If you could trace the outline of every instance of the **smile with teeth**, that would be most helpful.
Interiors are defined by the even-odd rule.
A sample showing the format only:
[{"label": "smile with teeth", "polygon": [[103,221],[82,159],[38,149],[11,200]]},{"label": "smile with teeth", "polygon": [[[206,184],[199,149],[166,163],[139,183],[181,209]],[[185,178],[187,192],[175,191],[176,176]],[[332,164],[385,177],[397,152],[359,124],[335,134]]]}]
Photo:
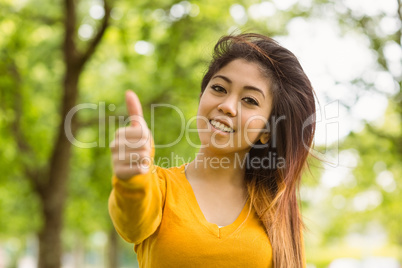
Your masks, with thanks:
[{"label": "smile with teeth", "polygon": [[215,128],[224,132],[231,133],[235,132],[234,131],[231,127],[226,126],[226,125],[214,120],[210,120],[211,125],[215,127]]}]

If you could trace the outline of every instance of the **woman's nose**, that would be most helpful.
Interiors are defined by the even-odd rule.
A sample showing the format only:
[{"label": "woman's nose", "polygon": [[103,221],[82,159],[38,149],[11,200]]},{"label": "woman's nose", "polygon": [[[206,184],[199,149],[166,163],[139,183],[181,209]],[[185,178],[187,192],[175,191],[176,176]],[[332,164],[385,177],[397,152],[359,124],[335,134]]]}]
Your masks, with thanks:
[{"label": "woman's nose", "polygon": [[236,98],[226,98],[222,103],[218,105],[218,110],[225,114],[233,117],[237,115],[238,109],[238,102]]}]

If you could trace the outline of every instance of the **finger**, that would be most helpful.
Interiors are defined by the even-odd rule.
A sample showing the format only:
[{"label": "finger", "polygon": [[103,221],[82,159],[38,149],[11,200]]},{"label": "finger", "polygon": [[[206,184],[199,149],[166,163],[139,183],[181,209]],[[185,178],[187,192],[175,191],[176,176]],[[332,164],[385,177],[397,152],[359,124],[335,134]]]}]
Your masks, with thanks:
[{"label": "finger", "polygon": [[151,160],[150,154],[149,150],[139,150],[141,151],[129,152],[122,152],[122,157],[120,158],[119,152],[112,154],[112,161],[121,165],[126,164],[141,162],[142,163],[149,163]]},{"label": "finger", "polygon": [[148,129],[145,124],[144,128],[133,127],[131,126],[126,127],[117,129],[115,133],[115,139],[121,139],[123,140],[128,139],[132,140],[139,139],[148,139],[149,133],[149,129]]},{"label": "finger", "polygon": [[142,174],[146,174],[149,170],[150,169],[139,167],[141,166],[121,166],[123,167],[119,167],[118,172],[117,170],[115,171],[116,177],[120,179],[127,180],[133,177],[134,176]]},{"label": "finger", "polygon": [[131,120],[131,124],[132,126],[136,126],[140,125],[143,120],[143,114],[142,107],[140,101],[138,97],[133,91],[129,90],[127,90],[125,96],[127,109]]}]

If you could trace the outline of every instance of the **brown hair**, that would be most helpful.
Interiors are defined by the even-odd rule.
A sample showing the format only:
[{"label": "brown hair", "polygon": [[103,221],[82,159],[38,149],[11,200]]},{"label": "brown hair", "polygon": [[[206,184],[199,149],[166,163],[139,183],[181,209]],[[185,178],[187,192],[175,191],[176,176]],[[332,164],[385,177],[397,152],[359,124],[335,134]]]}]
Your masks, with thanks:
[{"label": "brown hair", "polygon": [[213,75],[230,62],[236,59],[244,59],[250,62],[258,63],[263,69],[270,82],[270,88],[272,96],[272,109],[270,117],[277,123],[271,127],[270,140],[265,147],[258,141],[249,152],[248,158],[272,156],[283,157],[285,165],[267,168],[247,165],[245,178],[251,203],[265,227],[272,246],[274,267],[304,267],[303,235],[302,234],[303,224],[299,208],[297,196],[302,173],[306,165],[315,130],[315,109],[314,92],[311,84],[294,54],[269,37],[257,34],[248,33],[246,34],[223,36],[215,46],[212,60],[202,82],[201,87],[203,92]]}]

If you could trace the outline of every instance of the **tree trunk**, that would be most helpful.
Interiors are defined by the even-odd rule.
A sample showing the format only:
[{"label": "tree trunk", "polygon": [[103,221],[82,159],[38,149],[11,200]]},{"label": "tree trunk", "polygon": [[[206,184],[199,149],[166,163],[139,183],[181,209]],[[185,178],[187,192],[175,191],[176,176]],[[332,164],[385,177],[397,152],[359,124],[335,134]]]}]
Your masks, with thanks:
[{"label": "tree trunk", "polygon": [[118,268],[119,264],[118,259],[118,237],[116,232],[114,228],[111,228],[110,232],[109,230],[108,245],[108,268]]},{"label": "tree trunk", "polygon": [[[34,187],[40,198],[42,207],[43,225],[38,235],[39,239],[39,249],[38,268],[57,268],[61,267],[62,248],[61,233],[63,225],[63,216],[65,203],[67,196],[67,192],[66,188],[69,175],[69,169],[72,145],[67,138],[65,134],[64,121],[68,113],[77,103],[79,92],[78,85],[80,76],[84,67],[95,51],[102,38],[107,27],[111,8],[107,5],[107,1],[104,0],[105,15],[99,30],[96,35],[88,45],[87,49],[83,52],[78,51],[75,43],[76,27],[76,5],[75,0],[64,0],[65,14],[64,28],[65,30],[65,37],[63,47],[65,68],[65,73],[63,83],[63,94],[61,102],[60,116],[61,118],[57,134],[49,164],[45,169],[44,174],[38,175],[38,172],[31,173],[32,180]],[[77,131],[77,118],[75,115],[71,121],[71,129],[73,136]]]},{"label": "tree trunk", "polygon": [[[57,268],[61,267],[61,263],[62,247],[60,234],[62,229],[62,217],[63,209],[57,208],[49,208],[45,201],[43,210],[42,210],[44,222],[41,230],[38,235],[39,239],[39,249],[38,268]],[[59,197],[63,199],[63,197]]]},{"label": "tree trunk", "polygon": [[[69,161],[63,163],[65,167],[58,169],[59,172],[51,172],[58,166],[50,166],[51,174],[57,178],[57,181],[48,184],[45,190],[39,194],[42,207],[42,211],[43,225],[38,235],[39,241],[39,249],[38,268],[57,268],[61,267],[62,248],[61,233],[63,226],[63,215],[66,198],[67,197],[66,190],[66,184],[68,176],[68,168]],[[64,152],[69,154],[71,148],[69,148]]]},{"label": "tree trunk", "polygon": [[[50,161],[47,175],[45,179],[45,184],[38,188],[42,209],[42,214],[44,221],[41,229],[38,235],[39,239],[39,249],[38,268],[57,268],[61,267],[62,248],[61,233],[63,225],[63,215],[65,203],[67,195],[66,187],[69,174],[69,167],[71,152],[71,145],[66,136],[64,130],[64,119],[70,109],[73,108],[78,97],[78,83],[80,70],[72,70],[67,69],[64,81],[64,94],[62,99],[61,116],[61,121],[58,130],[58,135]],[[72,129],[73,135],[76,131],[74,126],[76,123],[76,116],[72,120]]]}]

